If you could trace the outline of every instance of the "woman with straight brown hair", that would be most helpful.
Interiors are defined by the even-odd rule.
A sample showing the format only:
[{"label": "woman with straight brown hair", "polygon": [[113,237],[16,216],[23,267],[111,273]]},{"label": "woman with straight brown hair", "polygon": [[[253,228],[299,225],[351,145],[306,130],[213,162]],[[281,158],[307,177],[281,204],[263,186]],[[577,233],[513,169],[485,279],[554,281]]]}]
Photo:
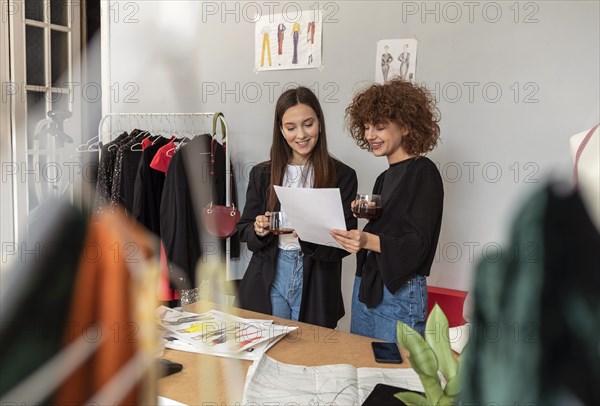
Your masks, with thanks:
[{"label": "woman with straight brown hair", "polygon": [[241,240],[253,254],[238,291],[236,306],[246,309],[333,328],[344,314],[344,309],[341,292],[341,280],[342,258],[349,254],[345,250],[302,241],[295,233],[274,235],[269,228],[270,212],[281,210],[273,185],[302,188],[340,188],[347,229],[356,228],[357,222],[350,210],[357,188],[357,178],[354,170],[331,156],[328,151],[324,117],[319,101],[312,91],[304,86],[283,92],[276,104],[270,160],[257,165],[251,170],[245,205],[242,216],[237,226]]}]

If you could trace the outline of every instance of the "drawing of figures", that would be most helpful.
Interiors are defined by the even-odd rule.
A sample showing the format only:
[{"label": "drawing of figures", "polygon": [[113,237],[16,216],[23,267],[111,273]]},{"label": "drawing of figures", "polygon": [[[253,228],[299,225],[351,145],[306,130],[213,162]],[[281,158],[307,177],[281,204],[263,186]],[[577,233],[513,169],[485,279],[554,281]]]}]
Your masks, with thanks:
[{"label": "drawing of figures", "polygon": [[311,21],[308,23],[307,32],[307,42],[314,44],[315,26],[315,21]]},{"label": "drawing of figures", "polygon": [[269,33],[270,35],[270,28],[267,24],[266,26],[264,26],[262,31],[263,37],[262,49],[261,54],[261,61],[260,66],[262,67],[264,66],[264,62],[265,50],[265,48],[268,54],[268,63],[270,67],[272,63],[271,61],[270,42]]},{"label": "drawing of figures", "polygon": [[400,72],[399,76],[403,79],[406,80],[410,64],[410,54],[408,50],[409,45],[405,43],[403,52],[399,55],[398,59],[400,62],[400,68],[399,72]]},{"label": "drawing of figures", "polygon": [[[319,9],[291,19],[283,14],[269,14],[261,16],[254,24],[254,71],[265,71],[294,69],[313,69],[321,67],[322,49],[322,36],[323,10]],[[390,53],[394,55],[394,60],[401,50],[399,46],[395,49],[390,43]],[[393,61],[391,67],[391,72],[396,73],[397,67]],[[382,51],[376,54],[378,60]],[[377,73],[380,77],[380,71],[377,66]],[[411,45],[411,53],[413,49]]]},{"label": "drawing of figures", "polygon": [[307,42],[312,45],[310,45],[310,49],[311,49],[310,53],[308,57],[308,64],[312,64],[313,60],[314,41],[315,31],[315,22],[311,20],[308,24],[307,31]]},{"label": "drawing of figures", "polygon": [[293,41],[293,53],[292,64],[298,64],[298,44],[300,32],[300,24],[296,21],[293,25],[292,31]]},{"label": "drawing of figures", "polygon": [[278,55],[282,55],[282,51],[284,36],[284,31],[286,30],[286,26],[282,23],[281,22],[278,26],[277,32],[278,34]]},{"label": "drawing of figures", "polygon": [[392,55],[388,52],[389,48],[390,47],[386,45],[384,48],[384,53],[382,54],[381,65],[383,75],[384,83],[387,82],[387,79],[390,67],[390,63],[394,60],[393,59]]}]

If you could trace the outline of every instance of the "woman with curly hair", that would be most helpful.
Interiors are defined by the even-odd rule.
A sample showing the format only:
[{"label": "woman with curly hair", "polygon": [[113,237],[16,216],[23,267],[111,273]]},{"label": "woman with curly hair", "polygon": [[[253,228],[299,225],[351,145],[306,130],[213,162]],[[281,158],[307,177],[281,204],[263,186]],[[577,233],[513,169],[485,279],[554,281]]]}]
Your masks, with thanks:
[{"label": "woman with curly hair", "polygon": [[357,266],[352,303],[351,333],[397,342],[396,320],[402,321],[424,335],[427,306],[427,293],[426,278],[429,274],[438,241],[442,219],[443,193],[442,179],[435,164],[423,155],[435,148],[439,137],[439,113],[431,96],[425,88],[400,79],[396,79],[384,84],[375,84],[355,96],[346,110],[347,127],[358,146],[388,160],[389,168],[377,177],[372,193],[381,195],[383,210],[378,218],[370,220],[363,230],[333,230],[332,235],[348,252],[357,253]]}]

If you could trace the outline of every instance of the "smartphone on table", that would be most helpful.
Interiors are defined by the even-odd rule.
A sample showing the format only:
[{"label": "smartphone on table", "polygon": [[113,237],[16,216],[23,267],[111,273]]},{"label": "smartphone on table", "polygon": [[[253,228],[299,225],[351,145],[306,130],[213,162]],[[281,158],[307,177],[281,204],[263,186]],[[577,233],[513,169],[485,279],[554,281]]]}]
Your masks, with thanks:
[{"label": "smartphone on table", "polygon": [[397,343],[385,342],[371,342],[372,348],[376,362],[383,363],[390,363],[399,364],[403,362]]}]

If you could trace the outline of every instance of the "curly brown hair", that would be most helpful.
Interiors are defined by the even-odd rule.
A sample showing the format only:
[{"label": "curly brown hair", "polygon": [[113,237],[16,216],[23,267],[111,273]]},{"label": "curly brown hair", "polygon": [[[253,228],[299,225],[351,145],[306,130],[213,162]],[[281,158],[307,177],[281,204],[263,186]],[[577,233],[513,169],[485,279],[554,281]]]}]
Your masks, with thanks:
[{"label": "curly brown hair", "polygon": [[370,146],[365,137],[365,124],[382,125],[392,122],[408,130],[408,134],[402,138],[401,146],[408,155],[422,155],[432,150],[438,142],[440,130],[439,128],[440,114],[433,97],[424,85],[419,85],[400,79],[394,79],[384,84],[374,84],[355,96],[345,111],[346,122],[351,135],[360,148],[370,150]]}]

